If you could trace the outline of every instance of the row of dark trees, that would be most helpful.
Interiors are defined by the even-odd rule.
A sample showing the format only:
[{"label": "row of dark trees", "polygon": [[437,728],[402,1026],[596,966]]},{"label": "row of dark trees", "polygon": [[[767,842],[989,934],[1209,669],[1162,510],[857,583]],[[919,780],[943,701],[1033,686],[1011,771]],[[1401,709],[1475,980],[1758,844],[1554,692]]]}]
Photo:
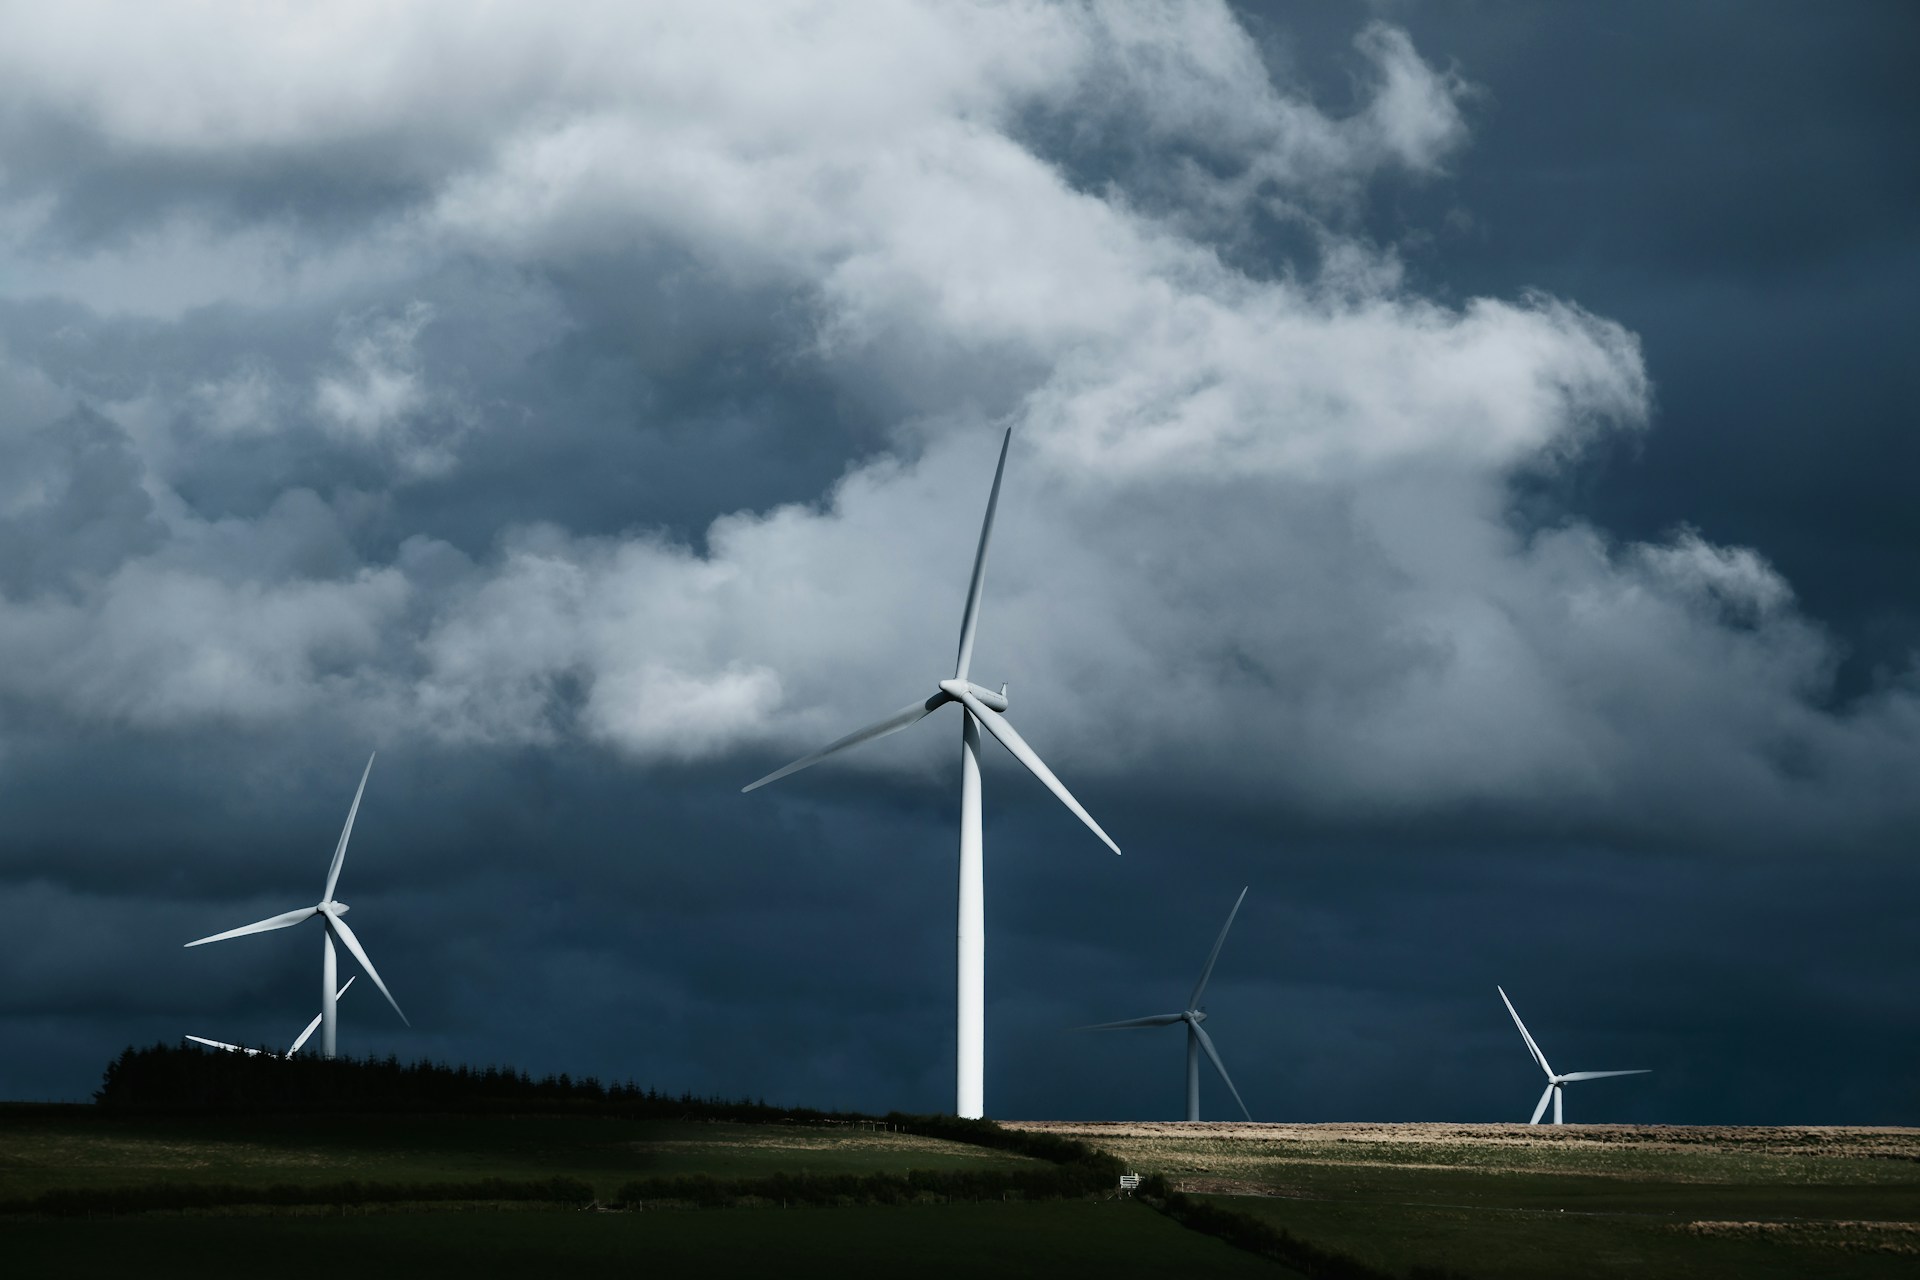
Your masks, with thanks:
[{"label": "row of dark trees", "polygon": [[228,1113],[305,1112],[482,1112],[593,1111],[647,1118],[690,1117],[763,1123],[784,1119],[811,1121],[866,1119],[853,1114],[771,1106],[764,1101],[666,1094],[628,1081],[608,1085],[592,1077],[576,1079],[564,1073],[537,1078],[509,1067],[472,1068],[424,1060],[404,1064],[396,1058],[276,1058],[165,1044],[127,1049],[108,1065],[94,1100],[102,1108],[119,1112]]}]

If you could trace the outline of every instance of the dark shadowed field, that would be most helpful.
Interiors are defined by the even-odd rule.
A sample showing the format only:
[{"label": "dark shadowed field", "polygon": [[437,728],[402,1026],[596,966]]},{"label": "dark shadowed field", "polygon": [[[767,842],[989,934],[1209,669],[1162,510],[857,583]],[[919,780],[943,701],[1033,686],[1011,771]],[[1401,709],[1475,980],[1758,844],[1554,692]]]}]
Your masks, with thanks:
[{"label": "dark shadowed field", "polygon": [[1264,1261],[1181,1227],[1138,1202],[1092,1198],[966,1202],[929,1196],[912,1203],[805,1208],[756,1199],[737,1207],[704,1209],[668,1202],[615,1206],[628,1180],[709,1176],[714,1179],[905,1174],[914,1171],[1013,1173],[1045,1165],[1012,1153],[873,1127],[637,1120],[598,1115],[115,1116],[90,1107],[0,1107],[0,1203],[66,1190],[95,1194],[116,1187],[411,1185],[557,1177],[588,1183],[596,1202],[590,1206],[464,1199],[456,1202],[266,1205],[63,1216],[26,1212],[0,1214],[0,1269],[9,1276],[202,1276],[227,1267],[285,1276],[491,1274],[827,1276],[913,1274],[921,1276],[1270,1276],[1284,1273]]}]

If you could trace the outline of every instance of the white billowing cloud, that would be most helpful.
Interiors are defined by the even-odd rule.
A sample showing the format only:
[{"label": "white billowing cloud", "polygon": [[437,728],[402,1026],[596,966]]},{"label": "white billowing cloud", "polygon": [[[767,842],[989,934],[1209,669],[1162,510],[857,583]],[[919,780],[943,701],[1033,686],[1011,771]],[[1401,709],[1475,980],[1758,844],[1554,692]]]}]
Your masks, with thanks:
[{"label": "white billowing cloud", "polygon": [[347,367],[320,377],[315,388],[316,407],[323,425],[347,436],[371,442],[425,408],[427,397],[413,347],[421,329],[432,317],[432,307],[416,302],[398,317],[362,318],[342,334],[340,343]]},{"label": "white billowing cloud", "polygon": [[1641,562],[1650,574],[1682,594],[1696,595],[1742,618],[1763,619],[1791,605],[1793,594],[1790,585],[1757,553],[1750,548],[1713,546],[1695,530],[1683,528],[1669,545],[1637,547]]},{"label": "white billowing cloud", "polygon": [[650,662],[635,669],[623,663],[597,680],[583,721],[592,732],[665,760],[696,761],[729,750],[763,723],[769,708],[780,704],[781,685],[777,674],[764,667],[735,666],[715,671],[690,672]]},{"label": "white billowing cloud", "polygon": [[457,441],[470,425],[471,413],[452,395],[429,385],[416,344],[421,332],[434,318],[433,306],[414,300],[396,315],[354,316],[344,323],[337,342],[345,361],[322,374],[314,385],[314,410],[322,428],[357,444],[386,447],[409,473],[437,475],[455,466]]},{"label": "white billowing cloud", "polygon": [[1456,73],[1438,74],[1422,60],[1405,31],[1375,21],[1356,38],[1356,45],[1372,64],[1376,75],[1374,92],[1364,111],[1349,124],[1350,130],[1366,139],[1383,158],[1389,157],[1417,173],[1438,172],[1446,158],[1465,141],[1467,128],[1457,102],[1467,89]]},{"label": "white billowing cloud", "polygon": [[271,433],[279,423],[275,388],[272,374],[257,363],[248,363],[224,376],[204,378],[193,385],[190,394],[198,411],[193,418],[209,431],[219,436],[234,437]]},{"label": "white billowing cloud", "polygon": [[57,689],[68,711],[82,720],[157,728],[225,721],[260,723],[296,717],[328,699],[358,700],[380,679],[368,662],[377,656],[382,630],[406,603],[406,583],[395,569],[368,570],[345,582],[296,581],[276,586],[222,584],[209,576],[161,570],[135,563],[119,571],[82,604],[46,598],[24,603],[0,602],[0,646],[11,658],[0,685],[8,696],[29,701]]},{"label": "white billowing cloud", "polygon": [[[1401,295],[1391,265],[1348,243],[1341,272],[1316,284],[1253,281],[1220,263],[1209,248],[1133,213],[1124,202],[1079,193],[1044,159],[966,116],[905,116],[911,127],[855,134],[856,156],[837,132],[806,140],[723,131],[720,118],[609,112],[516,137],[492,166],[450,186],[432,215],[445,232],[536,260],[629,241],[643,230],[666,235],[731,273],[799,279],[818,291],[822,353],[877,362],[907,344],[938,343],[943,356],[1031,386],[1038,418],[1087,466],[1134,468],[1186,465],[1222,469],[1338,466],[1408,451],[1477,453],[1496,465],[1530,454],[1565,434],[1569,418],[1635,421],[1647,391],[1634,340],[1620,328],[1558,301],[1475,302],[1462,314]],[[1345,174],[1393,152],[1333,131],[1322,149],[1343,150]],[[1455,119],[1451,97],[1437,90],[1426,101],[1447,120]],[[1372,43],[1404,50],[1404,37]]]},{"label": "white billowing cloud", "polygon": [[[1837,720],[1818,703],[1834,654],[1816,627],[1778,607],[1728,627],[1717,602],[1766,596],[1770,571],[1745,550],[1714,547],[1688,531],[1666,544],[1617,548],[1578,527],[1521,540],[1493,519],[1444,514],[1461,503],[1458,476],[1419,476],[1381,489],[1381,500],[1442,508],[1440,517],[1402,509],[1397,530],[1315,486],[1273,492],[1255,481],[1226,492],[1192,479],[1174,504],[1145,483],[1091,491],[1029,448],[1014,455],[991,563],[975,678],[1011,682],[1015,720],[1067,778],[1155,777],[1176,790],[1216,788],[1331,813],[1468,804],[1677,830],[1699,815],[1701,794],[1745,796],[1752,820],[1800,835],[1852,803],[1901,803],[1886,778],[1827,778],[1814,791],[1780,773],[1789,758],[1837,771],[1858,753],[1862,726]],[[974,535],[993,459],[989,434],[940,444],[914,465],[852,473],[823,513],[794,508],[718,522],[704,558],[662,541],[574,541],[547,530],[537,548],[516,548],[469,608],[444,620],[428,643],[436,698],[490,719],[491,737],[550,739],[570,725],[641,759],[676,762],[759,742],[765,758],[805,750],[929,693],[950,662]],[[846,767],[927,769],[950,763],[954,724],[937,721],[850,757]],[[1914,711],[1904,699],[1868,711],[1874,737],[1914,744]],[[1422,549],[1400,539],[1449,533],[1466,532]],[[1185,498],[1212,492],[1214,505],[1198,514]],[[1273,501],[1299,508],[1275,519]]]},{"label": "white billowing cloud", "polygon": [[[1375,173],[1441,174],[1465,143],[1465,83],[1384,24],[1360,32],[1362,102],[1337,116],[1270,73],[1224,5],[795,4],[235,9],[15,11],[0,58],[0,120],[50,113],[111,151],[170,169],[195,197],[130,234],[61,247],[61,202],[36,187],[8,197],[33,288],[116,309],[102,264],[159,249],[128,308],[171,323],[227,288],[231,305],[342,316],[330,349],[307,353],[308,382],[225,351],[172,389],[119,389],[98,408],[128,433],[168,539],[0,597],[6,697],[148,726],[295,715],[323,704],[450,741],[541,744],[581,735],[647,763],[805,749],[926,693],[946,668],[999,428],[1017,429],[981,631],[978,679],[1011,682],[1015,717],[1062,772],[1346,814],[1454,806],[1532,810],[1638,825],[1707,812],[1730,793],[1775,826],[1909,805],[1877,759],[1913,758],[1920,722],[1904,686],[1843,715],[1822,705],[1834,650],[1763,558],[1691,532],[1625,549],[1578,523],[1525,536],[1506,516],[1512,474],[1559,463],[1601,432],[1641,430],[1651,394],[1635,336],[1572,302],[1541,296],[1442,304],[1410,288],[1392,256],[1342,229]],[[462,452],[488,432],[541,431],[542,405],[482,416],[454,389],[501,350],[562,341],[567,282],[620,262],[644,280],[656,261],[694,264],[679,280],[722,294],[795,298],[787,354],[840,393],[902,406],[886,453],[855,464],[822,502],[720,516],[697,549],[658,532],[586,537],[557,509],[473,562],[414,527],[393,552],[354,524],[405,525],[410,487],[463,481]],[[170,449],[224,450],[299,433],[393,463],[382,494],[321,500],[299,474],[265,513],[203,516],[174,484]],[[475,259],[525,295],[533,338],[454,345],[415,280]],[[1259,276],[1237,267],[1255,205],[1309,227],[1321,259]],[[261,214],[226,185],[335,174],[360,202]],[[168,287],[180,267],[273,235],[284,265]],[[872,769],[951,761],[951,735],[928,730],[860,755]],[[1125,142],[1114,183],[1093,190],[1060,155]]]}]

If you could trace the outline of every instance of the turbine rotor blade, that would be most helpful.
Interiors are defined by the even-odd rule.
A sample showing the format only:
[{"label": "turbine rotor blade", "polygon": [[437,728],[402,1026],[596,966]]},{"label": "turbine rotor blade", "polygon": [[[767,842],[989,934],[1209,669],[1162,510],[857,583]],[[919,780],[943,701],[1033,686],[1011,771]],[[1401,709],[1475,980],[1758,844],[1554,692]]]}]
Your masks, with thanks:
[{"label": "turbine rotor blade", "polygon": [[371,752],[341,833],[327,877],[322,901],[332,900],[344,861],[345,853],[366,782],[376,753]]},{"label": "turbine rotor blade", "polygon": [[1577,1081],[1628,1075],[1651,1073],[1651,1069],[1637,1069],[1635,1070],[1595,1071],[1570,1073],[1558,1078],[1563,1082]]},{"label": "turbine rotor blade", "polygon": [[1005,434],[991,490],[972,573],[959,642],[955,676],[956,680],[967,680],[973,649],[989,542],[1011,436],[1011,426]]},{"label": "turbine rotor blade", "polygon": [[[321,1024],[324,1014],[316,1014],[287,1051],[287,1057],[292,1057],[300,1050]],[[336,1001],[344,996],[358,975],[351,975],[336,993]]]},{"label": "turbine rotor blade", "polygon": [[1197,1009],[1202,995],[1211,975],[1227,934],[1250,887],[1243,887],[1242,892],[1237,899],[1210,953],[1202,974],[1187,1004],[1188,1009]]},{"label": "turbine rotor blade", "polygon": [[913,703],[888,717],[850,733],[807,756],[802,757],[742,788],[744,794],[790,774],[806,768],[834,754],[877,738],[883,737],[908,727],[952,699],[950,695],[942,691],[921,702]]},{"label": "turbine rotor blade", "polygon": [[354,933],[338,915],[331,911],[323,911],[323,917],[329,930],[349,951],[367,975],[387,999],[405,1024],[411,1026],[410,1022],[380,977]]},{"label": "turbine rotor blade", "polygon": [[958,682],[943,682],[943,689],[962,702],[975,717],[1072,812],[1114,852],[1120,854],[1119,847],[1072,795],[1004,717],[989,708]]},{"label": "turbine rotor blade", "polygon": [[1197,1037],[1202,1049],[1215,1067],[1248,1121],[1251,1122],[1251,1115],[1233,1084],[1211,1039],[1203,1027],[1195,1021],[1188,1024]]},{"label": "turbine rotor blade", "polygon": [[287,1058],[296,1055],[322,1023],[323,1014],[316,1014],[306,1027],[287,1050]]},{"label": "turbine rotor blade", "polygon": [[1551,1100],[1555,1091],[1555,1086],[1550,1082],[1542,1095],[1528,1123],[1532,1125],[1537,1125]]},{"label": "turbine rotor blade", "polygon": [[1503,988],[1497,986],[1496,988],[1527,1045],[1533,1057],[1547,1075],[1552,1078],[1553,1073],[1544,1056],[1525,1027],[1513,1005],[1504,992]]},{"label": "turbine rotor blade", "polygon": [[1108,1023],[1090,1025],[1072,1028],[1077,1031],[1099,1031],[1151,1027],[1175,1024],[1185,1020],[1185,1014],[1167,1014]]},{"label": "turbine rotor blade", "polygon": [[206,937],[184,944],[183,947],[193,947],[236,937],[291,927],[318,913],[320,909],[316,906],[291,911],[245,926]]},{"label": "turbine rotor blade", "polygon": [[191,1035],[185,1035],[184,1039],[206,1046],[230,1052],[237,1052],[251,1055],[257,1053],[257,1049],[248,1049],[238,1045],[215,1041],[210,1039]]}]

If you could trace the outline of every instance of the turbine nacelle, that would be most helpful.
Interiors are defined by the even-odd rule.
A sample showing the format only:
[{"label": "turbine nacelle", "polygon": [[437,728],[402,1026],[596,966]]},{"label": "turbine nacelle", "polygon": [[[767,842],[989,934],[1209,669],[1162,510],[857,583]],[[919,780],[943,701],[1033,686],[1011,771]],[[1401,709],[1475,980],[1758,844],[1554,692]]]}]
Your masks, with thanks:
[{"label": "turbine nacelle", "polygon": [[1207,1015],[1203,1010],[1191,1009],[1183,1013],[1182,1018],[1186,1021],[1195,1024],[1206,1021]]},{"label": "turbine nacelle", "polygon": [[1007,686],[1003,684],[998,692],[989,689],[964,679],[947,679],[939,682],[939,690],[947,696],[943,701],[964,702],[963,691],[994,711],[1004,713],[1008,708]]}]

